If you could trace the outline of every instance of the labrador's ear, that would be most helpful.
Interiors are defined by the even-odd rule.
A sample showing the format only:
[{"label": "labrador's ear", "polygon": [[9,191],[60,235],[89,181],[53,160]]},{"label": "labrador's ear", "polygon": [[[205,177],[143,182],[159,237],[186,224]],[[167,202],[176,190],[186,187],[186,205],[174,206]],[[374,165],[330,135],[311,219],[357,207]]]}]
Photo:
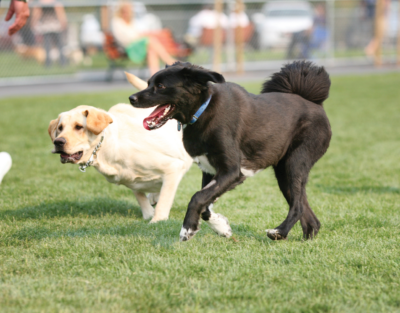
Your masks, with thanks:
[{"label": "labrador's ear", "polygon": [[90,109],[85,110],[81,113],[86,117],[86,126],[88,130],[96,135],[100,134],[109,124],[113,123],[112,119],[107,113],[100,110],[94,109],[96,108],[92,108]]},{"label": "labrador's ear", "polygon": [[56,136],[55,137],[55,132],[59,122],[60,118],[59,116],[57,119],[51,121],[48,128],[48,132],[51,138],[52,142],[55,140]]}]

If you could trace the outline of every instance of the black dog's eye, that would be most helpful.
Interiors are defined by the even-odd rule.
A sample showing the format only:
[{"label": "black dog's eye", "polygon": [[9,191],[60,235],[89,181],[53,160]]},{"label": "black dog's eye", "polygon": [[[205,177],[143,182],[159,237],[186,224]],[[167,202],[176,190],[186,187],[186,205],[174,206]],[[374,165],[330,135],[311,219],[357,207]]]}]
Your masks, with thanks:
[{"label": "black dog's eye", "polygon": [[61,124],[58,128],[59,131],[61,132],[63,130],[63,126]]},{"label": "black dog's eye", "polygon": [[157,86],[157,88],[161,89],[165,89],[166,87],[162,84],[160,82]]},{"label": "black dog's eye", "polygon": [[75,128],[76,130],[80,130],[84,127],[80,125],[76,125]]}]

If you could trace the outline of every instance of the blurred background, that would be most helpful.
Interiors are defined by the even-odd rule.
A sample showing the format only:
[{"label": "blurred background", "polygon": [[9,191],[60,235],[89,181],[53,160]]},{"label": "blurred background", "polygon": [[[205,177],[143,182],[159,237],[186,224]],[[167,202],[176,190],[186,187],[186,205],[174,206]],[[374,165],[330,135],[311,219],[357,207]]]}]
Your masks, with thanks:
[{"label": "blurred background", "polygon": [[[400,38],[399,23],[400,11],[399,0],[353,0],[301,1],[227,0],[223,1],[177,0],[166,1],[156,0],[133,1],[69,0],[34,0],[29,3],[32,15],[25,27],[14,36],[7,36],[7,28],[12,22],[3,22],[9,1],[2,1],[0,11],[0,85],[42,80],[71,79],[94,81],[110,81],[123,79],[123,70],[128,70],[144,78],[150,75],[148,59],[133,58],[128,48],[130,42],[123,42],[125,38],[118,38],[122,31],[116,31],[115,17],[130,19],[139,35],[151,38],[172,58],[199,64],[225,73],[274,70],[290,59],[308,59],[333,67],[341,66],[399,64]],[[161,56],[159,47],[154,52],[162,63],[166,56]]]}]

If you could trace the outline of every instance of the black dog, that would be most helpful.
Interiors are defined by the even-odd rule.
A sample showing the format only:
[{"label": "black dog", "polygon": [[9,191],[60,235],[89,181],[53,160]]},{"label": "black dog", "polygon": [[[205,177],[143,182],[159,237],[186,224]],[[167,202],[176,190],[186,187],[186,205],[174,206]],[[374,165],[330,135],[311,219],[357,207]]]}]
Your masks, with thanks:
[{"label": "black dog", "polygon": [[296,222],[300,219],[305,239],[311,238],[317,234],[320,228],[320,223],[308,203],[305,189],[309,173],[315,162],[323,156],[329,145],[331,137],[330,124],[321,103],[328,98],[330,83],[329,76],[323,67],[318,67],[307,61],[297,61],[285,66],[279,73],[275,73],[270,80],[265,82],[260,95],[250,94],[237,84],[225,82],[222,75],[188,63],[176,63],[155,74],[148,82],[148,88],[131,96],[130,101],[133,106],[140,108],[157,107],[150,116],[143,121],[145,128],[149,130],[159,128],[172,118],[183,124],[183,138],[185,149],[198,163],[203,172],[202,190],[194,195],[189,204],[180,235],[180,239],[184,241],[193,237],[198,230],[200,215],[219,235],[230,236],[231,232],[227,219],[211,210],[211,204],[224,193],[241,183],[248,177],[272,165],[281,191],[289,205],[289,213],[283,223],[274,229],[267,230],[268,237],[275,240],[285,239]]}]

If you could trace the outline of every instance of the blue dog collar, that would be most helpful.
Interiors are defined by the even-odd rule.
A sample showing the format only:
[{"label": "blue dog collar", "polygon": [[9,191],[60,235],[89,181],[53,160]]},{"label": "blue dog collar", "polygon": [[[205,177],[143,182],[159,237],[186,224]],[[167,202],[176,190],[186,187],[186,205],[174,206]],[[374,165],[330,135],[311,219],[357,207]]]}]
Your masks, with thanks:
[{"label": "blue dog collar", "polygon": [[[191,125],[195,123],[205,110],[208,106],[212,97],[212,95],[210,95],[208,99],[207,99],[205,103],[203,103],[196,113],[193,116],[190,122],[188,123]],[[181,122],[178,121],[178,131],[180,131],[182,126]],[[185,129],[187,125],[185,125],[187,124],[183,125],[183,129]]]},{"label": "blue dog collar", "polygon": [[211,94],[204,104],[202,104],[200,108],[198,110],[193,116],[189,124],[194,124],[202,114],[208,106],[212,97],[212,95]]}]

